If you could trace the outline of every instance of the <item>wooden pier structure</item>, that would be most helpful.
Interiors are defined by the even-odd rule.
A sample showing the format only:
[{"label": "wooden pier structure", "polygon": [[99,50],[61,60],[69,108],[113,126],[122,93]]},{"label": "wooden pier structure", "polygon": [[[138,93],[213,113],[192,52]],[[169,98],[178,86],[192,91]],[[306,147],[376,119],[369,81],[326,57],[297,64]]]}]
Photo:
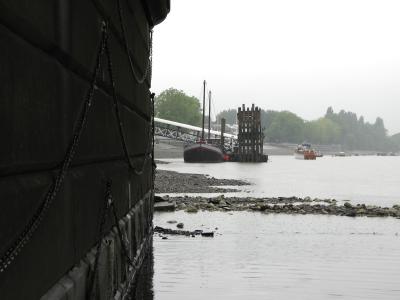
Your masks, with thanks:
[{"label": "wooden pier structure", "polygon": [[268,156],[263,154],[263,141],[264,137],[261,125],[261,109],[252,104],[251,110],[248,106],[246,110],[244,103],[238,110],[237,117],[239,130],[238,135],[238,146],[233,156],[233,161],[246,162],[267,162]]}]

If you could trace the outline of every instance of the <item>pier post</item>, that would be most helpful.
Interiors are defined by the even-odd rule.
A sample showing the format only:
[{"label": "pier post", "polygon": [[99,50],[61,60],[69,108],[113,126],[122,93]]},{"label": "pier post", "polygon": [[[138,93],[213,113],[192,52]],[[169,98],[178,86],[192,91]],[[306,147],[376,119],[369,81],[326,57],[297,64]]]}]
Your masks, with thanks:
[{"label": "pier post", "polygon": [[253,104],[252,103],[251,110],[248,106],[246,109],[244,103],[241,108],[239,106],[237,115],[238,123],[238,152],[235,158],[237,161],[246,162],[266,162],[268,158],[267,156],[263,154],[263,135],[261,125],[261,109]]},{"label": "pier post", "polygon": [[225,118],[221,118],[221,139],[220,143],[222,151],[224,148],[225,141],[224,140],[224,136],[226,123],[226,119]]}]

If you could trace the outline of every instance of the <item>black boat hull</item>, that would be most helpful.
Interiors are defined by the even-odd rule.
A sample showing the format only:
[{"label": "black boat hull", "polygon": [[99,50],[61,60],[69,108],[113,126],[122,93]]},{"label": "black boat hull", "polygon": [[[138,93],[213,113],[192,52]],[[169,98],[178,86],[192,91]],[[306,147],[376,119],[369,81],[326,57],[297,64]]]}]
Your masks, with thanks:
[{"label": "black boat hull", "polygon": [[224,157],[223,153],[220,148],[212,145],[204,144],[195,144],[186,146],[184,150],[184,161],[190,163],[215,163],[224,161]]}]

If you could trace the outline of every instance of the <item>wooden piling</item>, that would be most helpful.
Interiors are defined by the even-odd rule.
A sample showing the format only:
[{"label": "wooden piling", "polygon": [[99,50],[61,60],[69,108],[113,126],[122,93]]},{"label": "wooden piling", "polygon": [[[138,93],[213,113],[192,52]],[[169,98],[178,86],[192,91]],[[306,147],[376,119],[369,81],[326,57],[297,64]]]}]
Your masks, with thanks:
[{"label": "wooden piling", "polygon": [[238,150],[234,157],[235,161],[246,162],[266,162],[268,158],[267,156],[263,154],[263,134],[261,126],[261,109],[252,104],[251,109],[243,104],[241,108],[239,106],[237,115],[239,131],[238,134]]},{"label": "wooden piling", "polygon": [[225,118],[221,118],[221,139],[220,143],[222,150],[223,150],[225,142],[224,141],[224,136],[226,123],[226,119]]}]

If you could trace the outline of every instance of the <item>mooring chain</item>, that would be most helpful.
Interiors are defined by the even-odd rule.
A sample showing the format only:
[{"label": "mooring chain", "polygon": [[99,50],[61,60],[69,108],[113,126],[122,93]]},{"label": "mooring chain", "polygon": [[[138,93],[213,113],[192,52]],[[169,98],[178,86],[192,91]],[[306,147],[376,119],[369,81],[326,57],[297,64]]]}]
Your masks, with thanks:
[{"label": "mooring chain", "polygon": [[5,253],[0,259],[0,273],[4,272],[15,258],[16,258],[22,249],[29,241],[41,223],[46,213],[57,195],[63,184],[66,175],[73,159],[83,131],[86,125],[88,114],[91,108],[92,101],[97,80],[101,66],[101,58],[104,52],[108,35],[108,28],[107,24],[103,22],[102,29],[102,36],[98,47],[95,66],[92,76],[90,86],[86,95],[84,104],[74,128],[73,135],[61,167],[53,184],[49,191],[46,195],[44,200],[36,211],[14,243],[9,247]]},{"label": "mooring chain", "polygon": [[155,101],[154,103],[155,94],[153,93],[151,94],[152,112],[152,125],[152,156],[151,154],[152,160],[152,189],[154,192],[155,175],[155,171],[157,167],[155,160],[154,152],[155,142],[155,123],[154,119],[155,107]]},{"label": "mooring chain", "polygon": [[[12,246],[9,247],[5,253],[0,259],[0,273],[4,272],[18,255],[22,249],[30,240],[42,221],[49,208],[59,192],[75,155],[83,131],[86,126],[88,115],[91,109],[93,98],[98,76],[101,69],[101,59],[105,51],[106,52],[114,102],[114,109],[118,123],[119,131],[124,151],[128,164],[133,171],[139,175],[143,173],[146,162],[151,156],[153,165],[153,179],[155,166],[154,159],[154,94],[151,94],[151,131],[149,128],[149,136],[148,140],[152,140],[152,143],[148,143],[142,167],[139,171],[131,164],[123,127],[115,87],[114,77],[112,71],[112,62],[108,44],[108,22],[103,22],[102,27],[102,36],[98,47],[95,66],[86,96],[85,101],[75,125],[72,138],[61,167],[49,191],[46,195],[44,200],[36,211]],[[104,226],[111,207],[117,229],[121,245],[121,250],[127,262],[133,269],[137,269],[136,264],[130,257],[120,228],[118,222],[115,205],[112,200],[111,189],[111,182],[107,182],[106,195],[106,200],[104,205],[99,228],[99,239],[95,259],[93,276],[91,280],[90,298],[92,295],[94,282],[96,286],[95,290],[98,291],[98,267],[102,238],[104,234]],[[152,31],[150,31],[149,59],[148,64],[142,78],[139,78],[134,70],[127,39],[120,0],[118,0],[119,16],[122,33],[126,51],[128,56],[131,71],[138,83],[143,83],[147,76],[152,63]],[[134,282],[128,282],[127,293],[131,292]]]},{"label": "mooring chain", "polygon": [[[73,136],[58,174],[52,186],[46,195],[44,200],[35,212],[33,216],[13,244],[9,247],[5,253],[0,259],[0,273],[4,272],[12,262],[19,254],[22,249],[29,241],[39,226],[52,203],[58,194],[63,184],[65,178],[76,152],[83,131],[86,126],[88,115],[91,109],[93,98],[98,76],[101,69],[101,58],[105,50],[107,51],[107,56],[109,64],[109,70],[112,83],[114,103],[116,103],[115,107],[121,138],[123,145],[126,158],[127,157],[129,165],[134,171],[138,175],[142,174],[144,169],[145,164],[150,155],[150,149],[151,145],[149,142],[145,155],[142,168],[138,170],[130,164],[129,156],[118,105],[118,101],[116,101],[115,83],[112,71],[111,55],[108,46],[108,22],[102,22],[102,36],[98,48],[94,71],[92,74],[91,83],[85,98],[85,101],[73,131]],[[152,131],[149,130],[149,141],[151,138]],[[152,121],[153,123],[154,114],[152,114]]]},{"label": "mooring chain", "polygon": [[150,68],[149,66],[150,78],[150,82],[152,82],[152,73],[153,67],[152,69],[153,61],[153,29],[150,29],[149,36],[149,60]]},{"label": "mooring chain", "polygon": [[126,34],[125,22],[124,21],[121,0],[117,0],[118,12],[120,24],[121,31],[125,49],[128,57],[131,72],[134,78],[137,82],[137,83],[142,84],[145,80],[151,68],[152,39],[150,39],[149,48],[149,52],[150,56],[148,62],[147,60],[147,65],[143,73],[141,78],[137,75],[134,67],[132,59],[130,55],[130,50],[127,37]]},{"label": "mooring chain", "polygon": [[[97,291],[99,291],[98,270],[99,260],[101,251],[101,247],[102,241],[104,237],[104,226],[108,216],[111,213],[113,217],[114,223],[118,233],[118,237],[121,247],[121,252],[122,256],[126,261],[130,268],[131,273],[136,272],[138,268],[136,265],[137,263],[136,259],[132,260],[129,254],[127,245],[124,238],[123,233],[119,225],[119,221],[117,213],[115,201],[113,200],[111,186],[111,180],[106,181],[106,187],[105,200],[103,206],[100,225],[99,224],[98,243],[96,249],[96,253],[94,265],[90,280],[88,294],[87,298],[91,299],[96,296]],[[134,275],[130,281],[127,275],[127,287],[123,296],[122,299],[130,299],[130,295],[134,284]]]},{"label": "mooring chain", "polygon": [[[130,156],[128,148],[124,129],[122,120],[121,113],[119,106],[119,102],[117,97],[115,80],[112,65],[112,56],[109,47],[108,41],[106,41],[105,50],[106,55],[107,59],[108,72],[111,83],[113,101],[114,107],[114,111],[116,119],[118,124],[118,128],[121,142],[126,161],[129,167],[134,173],[138,175],[142,175],[146,164],[151,155],[151,148],[152,146],[150,142],[148,142],[144,155],[145,156],[143,160],[141,168],[137,168],[131,163]],[[152,136],[151,136],[153,132],[150,129],[148,132],[148,141],[152,141]],[[154,117],[152,114],[151,118],[153,121]],[[152,103],[154,100],[152,98]]]},{"label": "mooring chain", "polygon": [[115,206],[114,201],[111,201],[111,210],[114,218],[114,222],[117,229],[118,234],[121,245],[121,249],[122,253],[126,260],[129,266],[134,267],[134,263],[128,253],[128,249],[123,236],[122,231],[119,225],[119,222]]},{"label": "mooring chain", "polygon": [[101,250],[102,241],[104,237],[105,225],[109,211],[112,202],[111,193],[111,181],[106,181],[106,189],[105,194],[100,220],[98,232],[98,242],[96,248],[96,252],[93,270],[89,279],[89,287],[87,297],[87,299],[93,299],[91,298],[97,299],[96,294],[99,289],[99,284],[98,271],[99,261]]}]

